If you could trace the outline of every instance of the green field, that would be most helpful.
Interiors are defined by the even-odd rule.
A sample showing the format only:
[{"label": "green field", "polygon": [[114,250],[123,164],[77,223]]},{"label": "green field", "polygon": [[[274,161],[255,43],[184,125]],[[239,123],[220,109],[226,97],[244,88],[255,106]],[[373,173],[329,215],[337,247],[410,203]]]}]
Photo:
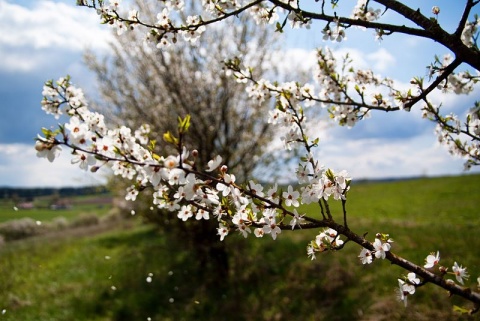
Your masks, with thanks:
[{"label": "green field", "polygon": [[52,197],[50,196],[39,197],[31,202],[35,207],[32,209],[22,209],[18,204],[22,202],[16,202],[11,199],[0,199],[0,223],[27,217],[40,221],[50,221],[57,217],[63,217],[70,221],[82,214],[87,214],[94,213],[100,215],[100,216],[106,214],[111,209],[111,197],[107,194],[103,195],[79,196],[61,199],[71,206],[69,209],[51,209],[50,204],[52,201]]},{"label": "green field", "polygon": [[[318,231],[283,232],[275,242],[270,238],[245,240],[237,234],[226,238],[229,257],[229,278],[217,278],[215,266],[201,266],[187,243],[173,242],[168,235],[159,232],[154,226],[136,224],[128,228],[121,224],[108,232],[77,237],[67,233],[55,239],[34,238],[5,244],[0,250],[0,313],[0,320],[103,320],[269,320],[479,320],[480,316],[461,316],[452,312],[453,305],[469,305],[458,298],[451,298],[442,290],[430,285],[419,288],[409,301],[407,310],[395,297],[396,280],[405,272],[385,261],[362,267],[357,258],[360,248],[350,243],[340,252],[319,254],[316,260],[310,262],[305,251],[307,242],[315,237]],[[467,267],[471,277],[467,284],[474,284],[480,273],[480,250],[478,196],[480,192],[480,175],[379,183],[366,183],[352,186],[347,205],[350,228],[360,234],[367,233],[372,241],[376,232],[389,233],[394,240],[392,251],[420,265],[431,251],[440,250],[442,264],[450,268],[454,261]],[[315,216],[316,207],[304,208]],[[333,214],[340,219],[339,208]],[[145,281],[151,272],[151,282]]]}]

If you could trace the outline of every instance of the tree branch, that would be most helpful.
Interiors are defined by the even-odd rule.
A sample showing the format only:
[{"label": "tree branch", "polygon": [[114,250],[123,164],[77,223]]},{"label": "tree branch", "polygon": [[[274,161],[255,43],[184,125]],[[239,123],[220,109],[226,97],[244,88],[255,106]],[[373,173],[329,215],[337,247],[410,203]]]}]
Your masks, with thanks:
[{"label": "tree branch", "polygon": [[408,109],[412,107],[414,105],[421,100],[425,99],[433,90],[435,90],[440,83],[448,78],[451,74],[461,63],[460,59],[455,59],[452,63],[442,70],[442,72],[424,91],[422,88],[422,92],[417,96],[410,100],[405,104],[405,108]]},{"label": "tree branch", "polygon": [[268,0],[273,4],[286,10],[295,12],[305,18],[309,18],[314,20],[318,20],[330,22],[336,22],[353,26],[357,26],[364,27],[370,29],[377,29],[387,31],[391,33],[395,32],[404,34],[413,35],[425,38],[431,38],[431,34],[425,30],[403,26],[382,23],[372,22],[357,19],[353,19],[345,17],[333,16],[322,13],[317,13],[304,10],[299,8],[295,8],[279,0]]},{"label": "tree branch", "polygon": [[461,37],[463,31],[469,15],[471,11],[471,10],[475,4],[473,0],[467,0],[463,14],[460,20],[457,28],[455,32],[454,33],[457,37]]}]

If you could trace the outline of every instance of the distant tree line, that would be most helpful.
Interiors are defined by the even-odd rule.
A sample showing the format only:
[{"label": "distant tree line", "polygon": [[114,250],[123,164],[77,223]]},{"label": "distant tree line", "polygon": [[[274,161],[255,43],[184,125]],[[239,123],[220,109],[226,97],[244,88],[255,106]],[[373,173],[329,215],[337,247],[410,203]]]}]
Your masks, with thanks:
[{"label": "distant tree line", "polygon": [[102,186],[90,186],[86,187],[82,187],[74,188],[76,187],[53,188],[20,188],[0,187],[0,196],[4,199],[15,198],[32,199],[36,197],[44,196],[57,195],[61,197],[67,197],[87,195],[108,193],[107,187]]}]

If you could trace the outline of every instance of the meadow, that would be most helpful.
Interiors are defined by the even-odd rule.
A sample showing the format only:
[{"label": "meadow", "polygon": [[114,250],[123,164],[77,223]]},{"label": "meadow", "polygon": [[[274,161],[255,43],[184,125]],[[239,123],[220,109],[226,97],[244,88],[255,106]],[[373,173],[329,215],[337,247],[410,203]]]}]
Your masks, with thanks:
[{"label": "meadow", "polygon": [[50,206],[54,197],[48,196],[37,197],[32,203],[35,207],[32,209],[25,209],[19,208],[19,201],[15,202],[14,200],[4,198],[0,199],[0,223],[12,220],[28,217],[40,221],[50,221],[58,217],[63,217],[68,220],[72,220],[82,214],[91,213],[95,213],[101,216],[105,214],[109,211],[111,202],[111,196],[107,194],[102,194],[100,195],[93,195],[69,197],[63,198],[64,201],[72,207],[70,208],[61,208],[52,210]]},{"label": "meadow", "polygon": [[[229,276],[222,278],[217,277],[214,266],[201,267],[190,247],[185,243],[172,241],[171,235],[137,219],[117,224],[107,232],[76,235],[67,232],[54,238],[37,237],[6,243],[0,250],[0,320],[99,320],[308,320],[479,320],[480,315],[468,316],[453,312],[453,305],[470,306],[456,297],[451,298],[442,290],[428,284],[418,289],[406,308],[396,298],[397,279],[406,273],[384,261],[378,261],[363,267],[357,258],[360,248],[354,244],[348,244],[342,251],[319,254],[313,262],[306,256],[306,245],[320,231],[308,230],[297,232],[283,231],[277,240],[250,238],[246,240],[236,233],[225,239],[229,257]],[[423,264],[425,257],[432,251],[440,251],[442,265],[451,268],[454,262],[467,266],[473,289],[480,272],[480,250],[478,196],[480,192],[480,174],[467,176],[430,178],[401,181],[353,185],[347,201],[349,228],[373,240],[376,232],[389,233],[394,240],[392,251],[418,264]],[[334,217],[341,218],[340,207],[332,206]],[[317,208],[310,206],[301,209],[315,215]]]}]

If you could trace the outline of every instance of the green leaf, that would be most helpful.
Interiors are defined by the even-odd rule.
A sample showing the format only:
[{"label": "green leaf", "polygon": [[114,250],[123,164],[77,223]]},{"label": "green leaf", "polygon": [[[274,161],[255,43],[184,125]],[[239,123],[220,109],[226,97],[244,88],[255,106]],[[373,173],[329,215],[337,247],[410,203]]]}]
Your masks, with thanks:
[{"label": "green leaf", "polygon": [[287,90],[283,90],[281,93],[282,96],[285,97],[288,101],[292,96],[291,92]]},{"label": "green leaf", "polygon": [[159,161],[161,160],[161,157],[157,154],[152,152],[152,156],[154,160]]},{"label": "green leaf", "polygon": [[42,133],[47,139],[51,137],[53,134],[51,130],[44,127],[41,130]]},{"label": "green leaf", "polygon": [[149,141],[149,145],[148,147],[149,151],[153,151],[156,145],[156,140],[151,140]]},{"label": "green leaf", "polygon": [[282,25],[278,22],[277,21],[276,26],[275,32],[283,33],[283,29]]},{"label": "green leaf", "polygon": [[171,143],[172,144],[177,145],[179,141],[178,140],[176,137],[174,137],[170,131],[166,131],[168,132],[164,133],[163,138],[167,143]]},{"label": "green leaf", "polygon": [[456,312],[462,313],[463,314],[468,314],[469,312],[469,310],[458,306],[456,305],[453,306],[453,311]]},{"label": "green leaf", "polygon": [[178,117],[178,129],[180,134],[186,133],[188,130],[191,124],[190,120],[191,118],[189,114],[187,114],[185,118]]},{"label": "green leaf", "polygon": [[325,173],[328,179],[333,182],[335,178],[333,171],[331,169],[327,169]]}]

